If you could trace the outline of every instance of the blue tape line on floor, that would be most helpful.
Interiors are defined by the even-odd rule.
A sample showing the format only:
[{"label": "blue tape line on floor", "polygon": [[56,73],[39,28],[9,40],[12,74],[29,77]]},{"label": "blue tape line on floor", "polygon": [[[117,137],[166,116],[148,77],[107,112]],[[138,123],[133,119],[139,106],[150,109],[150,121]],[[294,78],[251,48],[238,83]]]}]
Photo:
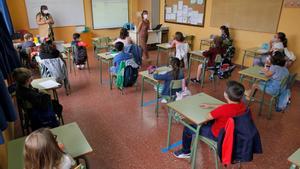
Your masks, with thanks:
[{"label": "blue tape line on floor", "polygon": [[[148,105],[155,104],[156,103],[156,99],[154,100],[153,100],[146,102],[143,103],[143,107],[150,106]],[[157,100],[160,101],[161,101],[161,97],[160,99]]]},{"label": "blue tape line on floor", "polygon": [[173,144],[168,147],[162,149],[161,152],[164,153],[165,153],[172,149],[181,145],[182,144],[182,140],[179,141]]}]

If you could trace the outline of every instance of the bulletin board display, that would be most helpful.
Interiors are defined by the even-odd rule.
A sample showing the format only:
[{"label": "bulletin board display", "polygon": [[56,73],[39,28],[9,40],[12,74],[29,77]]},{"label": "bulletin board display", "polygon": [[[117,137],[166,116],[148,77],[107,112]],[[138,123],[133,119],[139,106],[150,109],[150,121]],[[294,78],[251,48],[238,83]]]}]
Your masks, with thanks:
[{"label": "bulletin board display", "polygon": [[165,0],[165,7],[164,14],[165,22],[170,23],[182,24],[187,25],[203,27],[204,26],[205,14],[205,8],[206,4],[205,0]]}]

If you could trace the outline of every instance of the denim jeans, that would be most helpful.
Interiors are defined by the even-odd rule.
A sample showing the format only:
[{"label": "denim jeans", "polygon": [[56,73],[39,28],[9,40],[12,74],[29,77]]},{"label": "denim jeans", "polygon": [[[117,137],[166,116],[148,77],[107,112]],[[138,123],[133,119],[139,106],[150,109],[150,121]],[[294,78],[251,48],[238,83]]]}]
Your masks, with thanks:
[{"label": "denim jeans", "polygon": [[[188,127],[184,127],[183,133],[182,136],[182,147],[184,152],[186,153],[190,153],[191,149],[192,138],[195,133],[190,129]],[[201,126],[199,134],[207,138],[217,141],[217,139],[213,134],[211,130],[212,122],[208,122],[208,123]],[[196,128],[196,125],[192,125],[193,128]]]}]

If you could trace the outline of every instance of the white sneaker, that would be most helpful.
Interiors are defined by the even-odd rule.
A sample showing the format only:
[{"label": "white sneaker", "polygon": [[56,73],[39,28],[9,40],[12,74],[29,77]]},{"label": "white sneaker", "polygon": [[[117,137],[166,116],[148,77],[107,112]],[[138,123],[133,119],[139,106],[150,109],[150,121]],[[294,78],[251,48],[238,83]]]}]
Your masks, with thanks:
[{"label": "white sneaker", "polygon": [[85,65],[84,66],[83,64],[79,66],[81,67],[79,68],[84,69]]},{"label": "white sneaker", "polygon": [[163,104],[168,103],[166,99],[163,98],[161,101],[161,103],[165,103]]}]

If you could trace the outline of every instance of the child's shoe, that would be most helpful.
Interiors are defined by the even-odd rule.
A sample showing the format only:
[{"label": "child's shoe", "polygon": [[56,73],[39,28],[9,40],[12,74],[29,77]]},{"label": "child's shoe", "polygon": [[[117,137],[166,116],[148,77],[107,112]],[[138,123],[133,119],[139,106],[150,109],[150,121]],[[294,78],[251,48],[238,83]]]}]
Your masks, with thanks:
[{"label": "child's shoe", "polygon": [[176,151],[173,153],[176,158],[190,158],[191,154],[190,152],[187,153],[186,151],[185,153],[183,149],[179,149],[181,150]]}]

